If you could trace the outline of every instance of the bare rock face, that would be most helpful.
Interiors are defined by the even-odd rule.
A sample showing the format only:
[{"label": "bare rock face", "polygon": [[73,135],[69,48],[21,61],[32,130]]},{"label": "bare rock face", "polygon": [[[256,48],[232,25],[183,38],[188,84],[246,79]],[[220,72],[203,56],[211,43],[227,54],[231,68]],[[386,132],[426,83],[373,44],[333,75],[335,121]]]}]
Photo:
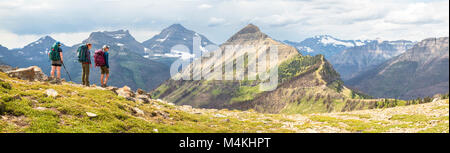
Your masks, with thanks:
[{"label": "bare rock face", "polygon": [[117,89],[116,92],[118,95],[118,96],[123,97],[128,99],[131,98],[135,97],[135,93],[129,88],[131,87],[125,86],[124,87]]},{"label": "bare rock face", "polygon": [[42,72],[41,68],[40,68],[36,66],[32,66],[27,68],[22,68],[6,72],[7,73],[9,77],[13,77],[18,78],[23,80],[36,81],[43,81],[47,80],[47,76]]},{"label": "bare rock face", "polygon": [[6,65],[0,65],[0,72],[6,72],[15,70],[18,68],[14,68],[10,66]]},{"label": "bare rock face", "polygon": [[145,91],[141,89],[137,89],[136,93],[140,95],[146,94],[145,93]]}]

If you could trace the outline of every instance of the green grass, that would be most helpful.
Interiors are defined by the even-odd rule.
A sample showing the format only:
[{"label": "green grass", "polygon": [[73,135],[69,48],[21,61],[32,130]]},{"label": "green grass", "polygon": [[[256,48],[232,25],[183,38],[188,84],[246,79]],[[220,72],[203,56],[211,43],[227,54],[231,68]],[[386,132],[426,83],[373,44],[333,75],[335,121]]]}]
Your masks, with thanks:
[{"label": "green grass", "polygon": [[449,123],[437,123],[439,124],[435,126],[421,131],[418,132],[420,133],[449,133]]},{"label": "green grass", "polygon": [[[264,124],[262,121],[254,120],[241,121],[236,118],[221,118],[211,117],[215,114],[192,114],[174,109],[174,106],[167,105],[153,101],[162,107],[158,109],[150,104],[141,104],[127,100],[114,94],[113,92],[105,90],[91,89],[66,85],[50,85],[39,83],[26,84],[24,81],[8,78],[4,73],[0,73],[0,78],[5,79],[18,81],[20,83],[14,83],[10,81],[1,82],[6,85],[1,87],[0,98],[1,109],[4,115],[20,118],[24,118],[22,126],[10,121],[0,119],[0,132],[52,133],[56,132],[71,133],[134,133],[138,132],[151,133],[155,129],[162,133],[193,132],[197,133],[202,132],[210,133],[223,132],[254,132],[258,131],[273,132],[293,132],[281,128],[282,124],[278,123]],[[57,98],[48,97],[44,94],[45,90],[50,88],[56,90],[59,94]],[[132,108],[137,107],[145,112],[146,116],[134,116],[132,109]],[[164,118],[161,116],[151,116],[150,114],[155,111],[159,111],[166,112],[170,118]],[[92,112],[99,116],[92,118],[87,116],[86,112]],[[253,92],[253,89],[244,87],[242,91],[245,93]],[[35,109],[38,107],[43,107],[48,109],[42,110]],[[222,120],[230,119],[226,121]]]},{"label": "green grass", "polygon": [[288,80],[292,78],[300,75],[306,71],[310,69],[310,67],[320,62],[321,59],[320,56],[303,56],[299,55],[283,62],[278,68],[279,75],[279,79],[280,83],[281,83]]},{"label": "green grass", "polygon": [[423,122],[431,120],[429,119],[431,118],[425,115],[394,115],[389,119],[391,120],[395,120],[407,122]]},{"label": "green grass", "polygon": [[232,105],[232,103],[248,101],[253,100],[256,96],[258,94],[262,92],[262,91],[259,90],[259,86],[240,86],[236,93],[234,94],[237,95],[233,97],[230,102]]},{"label": "green grass", "polygon": [[152,97],[155,98],[159,98],[161,94],[165,93],[169,88],[167,85],[163,84],[161,85],[156,89],[154,90],[156,91],[152,92]]}]

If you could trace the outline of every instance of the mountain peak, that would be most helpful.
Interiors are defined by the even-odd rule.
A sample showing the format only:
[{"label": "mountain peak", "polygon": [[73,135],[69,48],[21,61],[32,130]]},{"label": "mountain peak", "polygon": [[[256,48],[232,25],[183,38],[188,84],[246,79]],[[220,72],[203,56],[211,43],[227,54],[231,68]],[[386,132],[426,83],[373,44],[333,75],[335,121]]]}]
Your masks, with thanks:
[{"label": "mountain peak", "polygon": [[42,37],[36,41],[44,40],[55,41],[56,41],[56,40],[52,38],[53,37],[47,35],[47,36]]},{"label": "mountain peak", "polygon": [[48,36],[44,36],[33,42],[25,46],[24,48],[27,47],[31,47],[42,44],[42,45],[47,46],[52,45],[55,41],[56,43],[56,40],[52,38],[53,37],[46,35]]},{"label": "mountain peak", "polygon": [[176,30],[183,29],[187,29],[185,27],[180,24],[176,23],[177,24],[173,24],[167,28],[165,29],[178,29]]},{"label": "mountain peak", "polygon": [[240,40],[242,41],[257,40],[264,39],[268,37],[268,36],[260,31],[259,27],[255,26],[257,25],[249,24],[234,35],[228,40],[226,41],[228,42],[232,42]]},{"label": "mountain peak", "polygon": [[197,36],[202,38],[201,39],[201,44],[202,46],[206,46],[211,44],[215,44],[210,41],[204,36],[196,32],[186,28],[180,24],[173,24],[168,27],[162,30],[159,34],[155,35],[150,39],[143,42],[142,44],[150,50],[152,54],[161,54],[170,53],[172,47],[176,45],[182,44],[186,46],[190,49],[192,50],[193,48],[193,38]]},{"label": "mountain peak", "polygon": [[248,24],[248,25],[239,31],[238,34],[242,34],[253,33],[257,33],[261,32],[259,28],[260,27],[255,26],[257,25],[252,24]]},{"label": "mountain peak", "polygon": [[317,35],[313,37],[317,39],[328,38],[335,39],[337,39],[330,35]]},{"label": "mountain peak", "polygon": [[[89,37],[88,40],[92,41],[93,40],[99,41],[101,40],[110,39],[121,40],[125,39],[127,40],[131,39],[134,40],[134,39],[129,32],[129,30],[128,30],[120,29],[122,30],[110,31],[104,31],[92,32]],[[83,43],[85,43],[84,41]]]}]

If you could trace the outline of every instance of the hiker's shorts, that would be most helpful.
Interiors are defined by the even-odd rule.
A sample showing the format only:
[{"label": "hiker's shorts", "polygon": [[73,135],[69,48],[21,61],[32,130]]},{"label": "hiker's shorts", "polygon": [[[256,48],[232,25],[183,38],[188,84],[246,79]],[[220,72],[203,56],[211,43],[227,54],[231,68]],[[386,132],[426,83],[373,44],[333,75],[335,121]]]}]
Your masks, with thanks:
[{"label": "hiker's shorts", "polygon": [[60,60],[58,61],[52,61],[52,64],[50,65],[60,67],[62,66],[62,62]]},{"label": "hiker's shorts", "polygon": [[109,74],[109,68],[108,68],[105,66],[101,66],[101,74]]}]

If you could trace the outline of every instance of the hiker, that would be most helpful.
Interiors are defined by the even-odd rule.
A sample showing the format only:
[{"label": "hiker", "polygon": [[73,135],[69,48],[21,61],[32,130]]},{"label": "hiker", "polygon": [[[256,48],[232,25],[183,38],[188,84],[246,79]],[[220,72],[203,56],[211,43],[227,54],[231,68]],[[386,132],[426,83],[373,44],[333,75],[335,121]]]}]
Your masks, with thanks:
[{"label": "hiker", "polygon": [[82,84],[86,86],[90,86],[89,79],[89,75],[90,69],[92,66],[90,56],[90,49],[92,48],[92,44],[88,43],[87,43],[80,46],[77,51],[78,57],[78,61],[81,63],[82,67]]},{"label": "hiker", "polygon": [[108,54],[109,46],[105,45],[102,47],[103,48],[96,51],[95,52],[94,57],[95,67],[100,67],[101,71],[101,87],[107,87],[107,83],[109,76],[109,69]]},{"label": "hiker", "polygon": [[[60,83],[61,81],[61,67],[63,63],[63,55],[60,42],[55,42],[53,46],[52,45],[51,50],[48,54],[51,61],[51,77],[49,77],[48,81],[50,81],[52,83]],[[55,79],[55,74],[54,76],[55,70],[57,71],[57,76]]]}]

